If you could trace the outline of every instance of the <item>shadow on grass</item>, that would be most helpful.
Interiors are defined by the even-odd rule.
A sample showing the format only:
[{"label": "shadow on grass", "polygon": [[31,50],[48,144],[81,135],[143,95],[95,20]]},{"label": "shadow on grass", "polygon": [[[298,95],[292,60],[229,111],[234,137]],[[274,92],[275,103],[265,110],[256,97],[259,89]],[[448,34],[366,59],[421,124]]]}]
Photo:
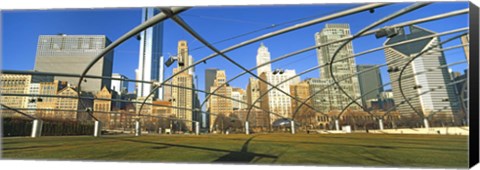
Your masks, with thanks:
[{"label": "shadow on grass", "polygon": [[241,151],[234,151],[215,160],[212,162],[232,163],[247,163],[252,162],[252,160],[256,157],[260,157],[258,160],[262,158],[271,158],[276,160],[278,157],[278,156],[259,154],[257,154],[252,152],[248,152],[248,147],[249,143],[257,136],[251,136],[243,145]]},{"label": "shadow on grass", "polygon": [[148,144],[161,145],[165,145],[163,146],[156,146],[151,148],[154,149],[164,149],[170,147],[178,147],[192,149],[196,149],[210,151],[221,152],[225,152],[229,153],[225,155],[213,161],[213,162],[234,163],[248,163],[252,161],[256,157],[260,159],[263,158],[268,158],[275,159],[275,160],[279,157],[273,155],[253,153],[254,152],[248,152],[248,146],[251,140],[257,136],[253,136],[247,140],[243,145],[240,151],[233,151],[229,150],[212,148],[186,145],[157,142],[143,141],[139,140],[124,138],[115,138],[118,140],[140,143]]},{"label": "shadow on grass", "polygon": [[54,147],[63,146],[61,145],[41,145],[39,146],[31,146],[19,147],[5,148],[1,149],[4,151],[17,150],[32,149],[36,149],[39,148],[41,149],[50,147]]}]

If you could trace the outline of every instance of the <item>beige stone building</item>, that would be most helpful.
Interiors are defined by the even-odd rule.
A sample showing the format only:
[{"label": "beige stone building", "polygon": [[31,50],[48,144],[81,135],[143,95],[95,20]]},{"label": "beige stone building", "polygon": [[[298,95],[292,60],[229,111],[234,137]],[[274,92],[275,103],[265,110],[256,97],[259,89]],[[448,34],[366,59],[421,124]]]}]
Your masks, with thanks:
[{"label": "beige stone building", "polygon": [[[260,89],[259,80],[255,78],[251,77],[250,78],[247,87],[246,93],[247,95],[247,99],[248,107],[253,104],[253,102],[259,98],[260,94]],[[260,103],[256,102],[258,103],[255,103],[255,106],[260,107]]]},{"label": "beige stone building", "polygon": [[[291,109],[291,104],[292,98],[276,89],[270,90],[273,87],[263,82],[260,82],[260,94],[268,93],[264,95],[259,102],[262,108],[278,115],[270,114],[270,121],[273,122],[281,118],[280,116],[287,118],[291,117],[292,110]],[[283,91],[289,93],[290,91],[290,85],[300,82],[300,78],[296,77],[292,79],[290,79],[296,75],[295,70],[283,70],[280,72],[263,72],[260,76],[261,78],[274,85],[278,85],[277,87]],[[291,80],[286,81],[287,79]]]},{"label": "beige stone building", "polygon": [[240,88],[232,88],[232,98],[237,100],[239,101],[232,101],[232,104],[233,110],[237,110],[246,109],[247,107],[247,103],[246,105],[247,99],[247,95],[244,89]]},{"label": "beige stone building", "polygon": [[[3,94],[28,94],[30,90],[31,76],[29,75],[4,74],[3,74],[1,76],[1,84],[0,93]],[[9,107],[16,108],[27,108],[28,102],[28,97],[18,96],[1,96],[0,99],[0,103],[1,103]],[[5,111],[7,110],[3,111],[4,116],[8,116],[21,117],[22,115],[14,113],[15,112]]]},{"label": "beige stone building", "polygon": [[[295,120],[298,122],[302,123],[304,125],[315,125],[317,121],[316,119],[316,115],[315,110],[312,109],[305,105],[303,105],[299,108],[297,108],[301,105],[301,102],[295,100],[291,100],[291,105],[292,115],[293,117],[294,112],[298,109],[298,111],[295,116]],[[303,101],[307,99],[310,95],[310,90],[309,83],[305,81],[299,83],[290,85],[290,94],[301,101]],[[311,100],[307,100],[306,104],[311,105]]]},{"label": "beige stone building", "polygon": [[[42,102],[38,101],[37,103],[37,107],[39,110],[38,109],[37,113],[40,117],[48,119],[54,119],[56,118],[55,111],[49,109],[56,109],[57,107],[57,102],[58,98],[52,97],[41,97]],[[54,82],[39,82],[40,86],[39,93],[41,95],[57,95],[59,91],[60,90],[67,86],[67,84],[68,83],[57,80],[52,81]]]},{"label": "beige stone building", "polygon": [[[80,99],[82,100],[84,105],[81,104],[77,98],[64,98],[58,97],[57,100],[56,109],[59,110],[55,112],[55,114],[54,118],[57,119],[76,121],[81,121],[92,120],[92,119],[85,110],[93,105],[93,101],[88,99]],[[77,91],[73,88],[69,86],[61,90],[56,94],[59,96],[70,96],[77,97],[78,95]],[[81,95],[84,97],[93,97],[90,95]]]},{"label": "beige stone building", "polygon": [[217,70],[216,75],[214,82],[214,84],[210,87],[210,91],[214,91],[215,89],[219,88],[216,92],[216,94],[220,95],[222,96],[218,96],[216,95],[212,95],[209,100],[208,111],[210,113],[210,130],[217,130],[217,119],[216,119],[219,114],[224,114],[222,115],[228,116],[233,112],[232,101],[232,100],[224,97],[220,97],[223,96],[228,96],[226,97],[232,96],[232,87],[229,86],[225,84],[226,80],[226,75],[225,70]]},{"label": "beige stone building", "polygon": [[[57,100],[56,109],[60,110],[58,111],[57,112],[55,118],[66,120],[77,120],[77,115],[78,117],[76,110],[78,110],[78,101],[77,99],[69,98],[58,98]],[[72,88],[70,87],[66,87],[58,92],[57,96],[77,96],[78,93]],[[66,110],[64,111],[59,111],[61,110]]]},{"label": "beige stone building", "polygon": [[[94,108],[93,106],[94,111],[93,115],[103,124],[103,127],[107,128],[111,128],[112,126],[111,125],[113,121],[111,118],[110,111],[112,111],[112,101],[106,100],[101,100],[95,99],[94,102]],[[101,90],[96,93],[95,98],[108,99],[112,99],[112,93],[104,86]]]},{"label": "beige stone building", "polygon": [[[173,113],[175,117],[179,119],[184,120],[185,127],[187,131],[192,131],[193,129],[192,119],[193,115],[193,91],[185,88],[171,87],[172,94],[172,99],[171,97],[172,106],[177,107],[173,109]],[[178,42],[178,56],[177,54],[178,60],[178,67],[173,69],[173,74],[176,74],[190,65],[191,65],[193,59],[188,54],[188,47],[186,41],[183,40]],[[172,79],[172,85],[184,87],[189,88],[193,88],[193,69],[189,69],[180,73]]]}]

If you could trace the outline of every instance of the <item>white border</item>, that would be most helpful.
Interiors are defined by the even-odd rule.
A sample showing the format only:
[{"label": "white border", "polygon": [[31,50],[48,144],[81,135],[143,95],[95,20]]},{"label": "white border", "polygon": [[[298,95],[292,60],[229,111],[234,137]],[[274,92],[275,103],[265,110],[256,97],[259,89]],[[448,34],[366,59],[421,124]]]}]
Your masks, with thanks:
[{"label": "white border", "polygon": [[[427,1],[425,0],[337,0],[333,1],[327,0],[220,0],[155,0],[144,1],[126,0],[3,0],[0,5],[0,9],[48,9],[67,9],[65,8],[74,9],[109,8],[145,7],[149,6],[211,6],[256,5],[270,5],[277,4],[275,5],[290,4],[314,4],[337,3],[344,3],[389,2],[408,2]],[[451,0],[434,0],[437,1],[453,1]],[[452,0],[455,1],[467,1],[465,0]]]},{"label": "white border", "polygon": [[[333,1],[329,0],[220,0],[203,0],[199,1],[191,0],[151,0],[147,1],[129,0],[3,0],[0,4],[0,10],[13,10],[40,9],[44,10],[49,9],[81,9],[104,8],[128,8],[152,6],[218,6],[249,5],[270,5],[274,4],[278,5],[291,4],[307,4],[348,3],[381,2],[417,2],[426,0],[337,0]],[[302,169],[306,170],[315,169],[331,169],[335,170],[340,169],[402,169],[400,168],[368,167],[369,168],[357,167],[346,167],[324,166],[320,165],[316,166],[289,166],[267,165],[261,165],[203,164],[184,164],[162,163],[143,163],[121,162],[101,162],[67,161],[37,161],[15,160],[0,160],[0,167],[4,168],[34,169],[63,169],[68,168],[69,170],[102,169],[124,170],[162,169],[192,169],[197,170],[206,169],[210,170],[215,169],[242,170],[260,169],[265,170],[269,169],[282,170]],[[452,1],[450,0],[434,0],[437,1]],[[459,2],[466,0],[454,0]],[[472,2],[478,6],[478,2]],[[0,28],[0,38],[2,33]],[[478,165],[475,169],[480,169]],[[404,169],[413,169],[411,168],[401,168]],[[0,26],[1,28],[1,17],[0,19]]]}]

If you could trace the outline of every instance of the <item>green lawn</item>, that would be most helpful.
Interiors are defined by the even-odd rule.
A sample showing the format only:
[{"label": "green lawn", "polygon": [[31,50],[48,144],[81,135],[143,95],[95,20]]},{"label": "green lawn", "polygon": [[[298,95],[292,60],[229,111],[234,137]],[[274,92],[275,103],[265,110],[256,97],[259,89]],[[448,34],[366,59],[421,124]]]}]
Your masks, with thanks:
[{"label": "green lawn", "polygon": [[298,164],[321,165],[395,166],[414,167],[451,167],[466,168],[468,163],[468,136],[420,135],[353,134],[328,134],[323,135],[315,134],[261,134],[246,136],[248,135],[202,135],[198,136],[190,135],[156,135],[136,137],[132,136],[106,136],[99,138],[84,136],[64,137],[16,138],[3,138],[3,159],[32,159],[55,160],[87,160],[120,161],[165,162],[198,162],[202,163],[217,162],[222,162],[268,164]]}]

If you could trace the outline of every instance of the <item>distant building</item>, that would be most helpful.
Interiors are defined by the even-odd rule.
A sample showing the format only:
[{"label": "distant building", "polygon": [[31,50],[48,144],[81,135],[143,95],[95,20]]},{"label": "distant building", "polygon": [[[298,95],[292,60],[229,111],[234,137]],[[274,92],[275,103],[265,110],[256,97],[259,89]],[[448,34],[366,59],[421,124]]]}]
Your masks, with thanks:
[{"label": "distant building", "polygon": [[469,46],[471,46],[466,44],[469,44],[469,34],[462,36],[461,39],[462,45],[467,45],[465,46],[464,46],[464,50],[467,61],[469,61]]},{"label": "distant building", "polygon": [[383,91],[379,94],[379,98],[380,108],[385,111],[393,110],[397,110],[395,108],[395,104],[394,97],[393,93],[391,89]]},{"label": "distant building", "polygon": [[[256,59],[257,66],[261,66],[260,65],[265,63],[270,62],[271,58],[270,56],[270,52],[269,52],[267,47],[262,43],[261,44],[259,48],[258,47]],[[267,64],[258,68],[257,69],[257,75],[261,75],[264,72],[270,72],[271,70],[271,64]]]},{"label": "distant building", "polygon": [[[112,80],[111,87],[110,89],[117,92],[117,94],[121,94],[121,95],[129,93],[128,92],[128,82],[123,80]],[[113,73],[112,76],[112,78],[127,79],[129,78],[125,76],[117,73]]]},{"label": "distant building", "polygon": [[[61,34],[59,35],[39,35],[35,65],[35,70],[42,72],[51,72],[77,74],[81,74],[91,61],[112,42],[105,35],[69,35]],[[112,75],[113,51],[107,54],[94,65],[87,74],[89,75],[109,77]],[[85,91],[94,93],[100,90],[104,86],[110,87],[111,82],[110,79],[92,79],[86,78],[82,85],[82,91]],[[54,76],[54,80],[66,81],[77,86],[79,78]]]},{"label": "distant building", "polygon": [[[351,41],[347,45],[340,50],[333,65],[333,72],[345,92],[353,98],[357,98],[360,97],[360,93],[359,84],[357,76],[353,76],[356,74],[355,60],[350,56],[353,56],[353,46]],[[315,34],[316,45],[324,44],[346,37],[351,36],[349,24],[326,24],[323,30]],[[335,110],[340,111],[350,103],[350,99],[341,91],[335,86],[328,87],[322,97],[321,101],[325,101],[321,106],[328,106],[321,112],[327,112]],[[343,42],[339,42],[318,48],[317,51],[318,61],[319,65],[325,65],[330,62],[336,50]],[[330,74],[330,66],[320,67],[320,84],[325,88],[334,82]],[[357,110],[361,108],[354,104],[348,107],[351,110]],[[358,102],[362,103],[360,98]],[[338,80],[342,79],[342,81]]]},{"label": "distant building", "polygon": [[367,106],[368,101],[370,101],[374,100],[378,101],[379,95],[383,90],[383,85],[379,68],[374,68],[378,65],[357,65],[357,71],[360,72],[367,70],[370,70],[365,72],[358,75],[358,78],[360,90],[362,97],[362,104],[365,108]]},{"label": "distant building", "polygon": [[[418,72],[425,72],[425,73],[401,80],[404,93],[407,98],[413,98],[409,101],[417,111],[422,113],[426,116],[433,114],[437,117],[441,117],[447,120],[453,120],[459,112],[458,98],[455,97],[454,86],[446,86],[451,80],[447,68],[437,69],[429,72],[425,70],[435,68],[441,65],[446,65],[446,61],[443,52],[439,51],[441,46],[432,47],[438,45],[439,41],[437,37],[433,37],[427,39],[390,47],[385,49],[386,62],[391,62],[399,58],[413,57],[429,47],[433,48],[430,52],[414,60],[404,71],[404,76],[413,75]],[[402,42],[420,37],[435,34],[435,33],[426,29],[416,26],[410,26],[402,29],[399,34],[386,40],[385,45],[390,45],[396,43]],[[400,91],[398,82],[393,82],[392,85],[394,101],[398,104],[404,101]],[[403,116],[408,116],[415,113],[408,104],[402,104],[397,107],[397,111]],[[406,64],[406,60],[389,64],[389,68],[401,68]],[[397,80],[400,72],[390,71],[390,80]],[[410,29],[409,34],[403,29]]]},{"label": "distant building", "polygon": [[[273,122],[281,117],[278,116],[286,117],[291,117],[291,97],[283,93],[267,84],[263,82],[259,82],[260,86],[260,94],[264,94],[267,93],[267,95],[264,95],[259,102],[262,108],[271,112],[278,114],[279,116],[271,114],[270,117],[270,121]],[[261,78],[274,85],[280,84],[276,87],[289,94],[291,84],[295,84],[301,82],[299,77],[287,81],[286,80],[292,77],[296,76],[295,70],[282,70],[282,72],[263,72],[260,76]],[[285,80],[287,82],[282,83]]]},{"label": "distant building", "polygon": [[[121,100],[125,100],[127,99],[128,89],[128,82],[123,80],[112,80],[111,87],[110,89],[116,93],[116,95],[112,95],[113,99]],[[111,102],[114,104],[114,108],[117,109],[121,109],[125,108],[125,102]],[[117,73],[112,74],[112,78],[128,79],[129,78],[125,76]]]},{"label": "distant building", "polygon": [[[248,119],[249,123],[249,129],[259,131],[264,131],[268,129],[269,125],[269,113],[261,110],[259,109],[252,109],[251,111]],[[237,115],[238,117],[242,122],[243,125],[247,119],[248,111],[248,109],[240,109],[242,110],[237,110],[233,111],[233,114]]]},{"label": "distant building", "polygon": [[[163,34],[164,30],[163,23],[157,23],[139,34],[140,45],[139,54],[139,60],[138,69],[135,70],[136,74],[136,80],[151,81],[156,81],[163,82],[164,76],[164,68],[163,61],[164,59],[162,55],[163,49]],[[136,83],[136,91],[137,97],[145,97],[149,95],[152,89],[151,83]],[[141,23],[145,22],[161,12],[160,9],[154,8],[142,8],[142,16]],[[158,99],[156,98],[163,99],[163,87],[160,87],[154,94],[153,99]]]},{"label": "distant building", "polygon": [[[31,76],[29,75],[6,74],[1,74],[1,83],[0,94],[29,94],[31,86]],[[28,108],[28,97],[22,96],[2,96],[4,95],[0,96],[0,103],[12,108]],[[2,113],[8,116],[21,117],[23,116],[19,114],[14,112],[9,112],[5,111]]]},{"label": "distant building", "polygon": [[[36,111],[38,100],[39,100],[38,97],[32,96],[34,97],[28,97],[27,102],[28,102],[27,107],[29,109],[28,112],[30,115],[36,115]],[[30,83],[30,87],[29,92],[28,94],[33,95],[39,95],[40,93],[40,83]]]},{"label": "distant building", "polygon": [[172,80],[169,80],[165,82],[164,92],[163,96],[163,100],[168,101],[170,101],[172,98]]},{"label": "distant building", "polygon": [[[54,97],[40,97],[41,102],[37,102],[37,106],[36,106],[39,110],[37,111],[37,115],[42,118],[51,119],[56,119],[56,111],[50,109],[56,109],[57,107],[57,102],[58,98]],[[39,82],[40,86],[39,93],[41,95],[57,95],[59,91],[63,89],[67,86],[67,82],[63,82],[56,80],[52,81],[54,82]]]},{"label": "distant building", "polygon": [[[247,87],[247,100],[248,106],[254,105],[253,104],[253,102],[259,98],[260,94],[260,89],[259,80],[253,77],[250,77],[249,80]],[[260,103],[258,102],[253,106],[260,107]],[[256,109],[255,107],[254,109]]]},{"label": "distant building", "polygon": [[217,73],[214,83],[211,87],[210,86],[212,92],[215,88],[219,88],[219,90],[215,93],[219,95],[220,95],[222,96],[214,95],[209,98],[209,108],[207,109],[210,114],[210,132],[215,131],[219,129],[218,124],[216,124],[220,121],[216,118],[222,114],[225,116],[231,116],[229,115],[233,112],[232,101],[232,100],[221,96],[231,97],[232,95],[232,87],[228,86],[225,84],[226,80],[226,74],[224,70],[218,70]]},{"label": "distant building", "polygon": [[111,128],[110,123],[111,125],[111,118],[110,111],[112,111],[112,101],[106,100],[100,100],[103,99],[112,99],[112,93],[105,87],[103,87],[101,91],[100,91],[95,94],[95,98],[101,98],[99,99],[94,99],[94,105],[93,109],[94,111],[93,115],[101,122],[103,127],[110,128]]},{"label": "distant building", "polygon": [[[301,104],[302,103],[296,100],[291,100],[291,111],[293,115],[298,108],[298,111],[295,116],[295,119],[303,124],[313,125],[316,124],[316,111],[312,109],[305,105],[300,106]],[[304,81],[301,82],[296,84],[291,84],[290,87],[290,94],[301,101],[305,101],[310,95],[310,88],[308,82]],[[311,101],[313,100],[309,100],[305,103],[311,106]]]},{"label": "distant building", "polygon": [[214,68],[207,68],[205,71],[205,90],[207,93],[206,92],[205,96],[208,96],[207,92],[208,93],[210,93],[210,88],[214,83],[214,82],[218,69]]},{"label": "distant building", "polygon": [[[177,58],[178,56],[177,66],[179,67],[173,69],[173,74],[179,74],[172,79],[172,85],[176,86],[178,87],[172,87],[172,97],[171,101],[173,106],[177,108],[173,109],[174,116],[181,120],[185,123],[185,130],[189,131],[193,131],[194,126],[192,121],[194,116],[194,111],[193,113],[194,105],[194,92],[189,89],[184,89],[187,88],[193,88],[194,84],[193,75],[189,73],[191,71],[187,71],[179,72],[183,70],[191,64],[191,56],[188,55],[188,49],[187,42],[183,40],[178,42],[178,53]],[[186,88],[178,88],[180,87],[184,87]]]},{"label": "distant building", "polygon": [[[74,98],[61,98],[61,97],[57,99],[56,109],[59,111],[56,111],[54,118],[58,119],[76,121],[81,121],[92,120],[92,119],[85,110],[86,110],[87,107],[92,107],[93,103],[93,101],[88,99],[81,99],[85,105],[80,104],[78,99]],[[59,96],[64,96],[77,97],[78,95],[77,90],[71,87],[65,87],[65,88],[61,90],[56,94]],[[82,97],[93,97],[91,96],[83,95]]]},{"label": "distant building", "polygon": [[236,101],[232,100],[232,104],[233,110],[247,109],[247,105],[245,104],[247,101],[247,96],[245,90],[244,90],[241,88],[232,88],[232,98],[237,100],[239,101]]}]

